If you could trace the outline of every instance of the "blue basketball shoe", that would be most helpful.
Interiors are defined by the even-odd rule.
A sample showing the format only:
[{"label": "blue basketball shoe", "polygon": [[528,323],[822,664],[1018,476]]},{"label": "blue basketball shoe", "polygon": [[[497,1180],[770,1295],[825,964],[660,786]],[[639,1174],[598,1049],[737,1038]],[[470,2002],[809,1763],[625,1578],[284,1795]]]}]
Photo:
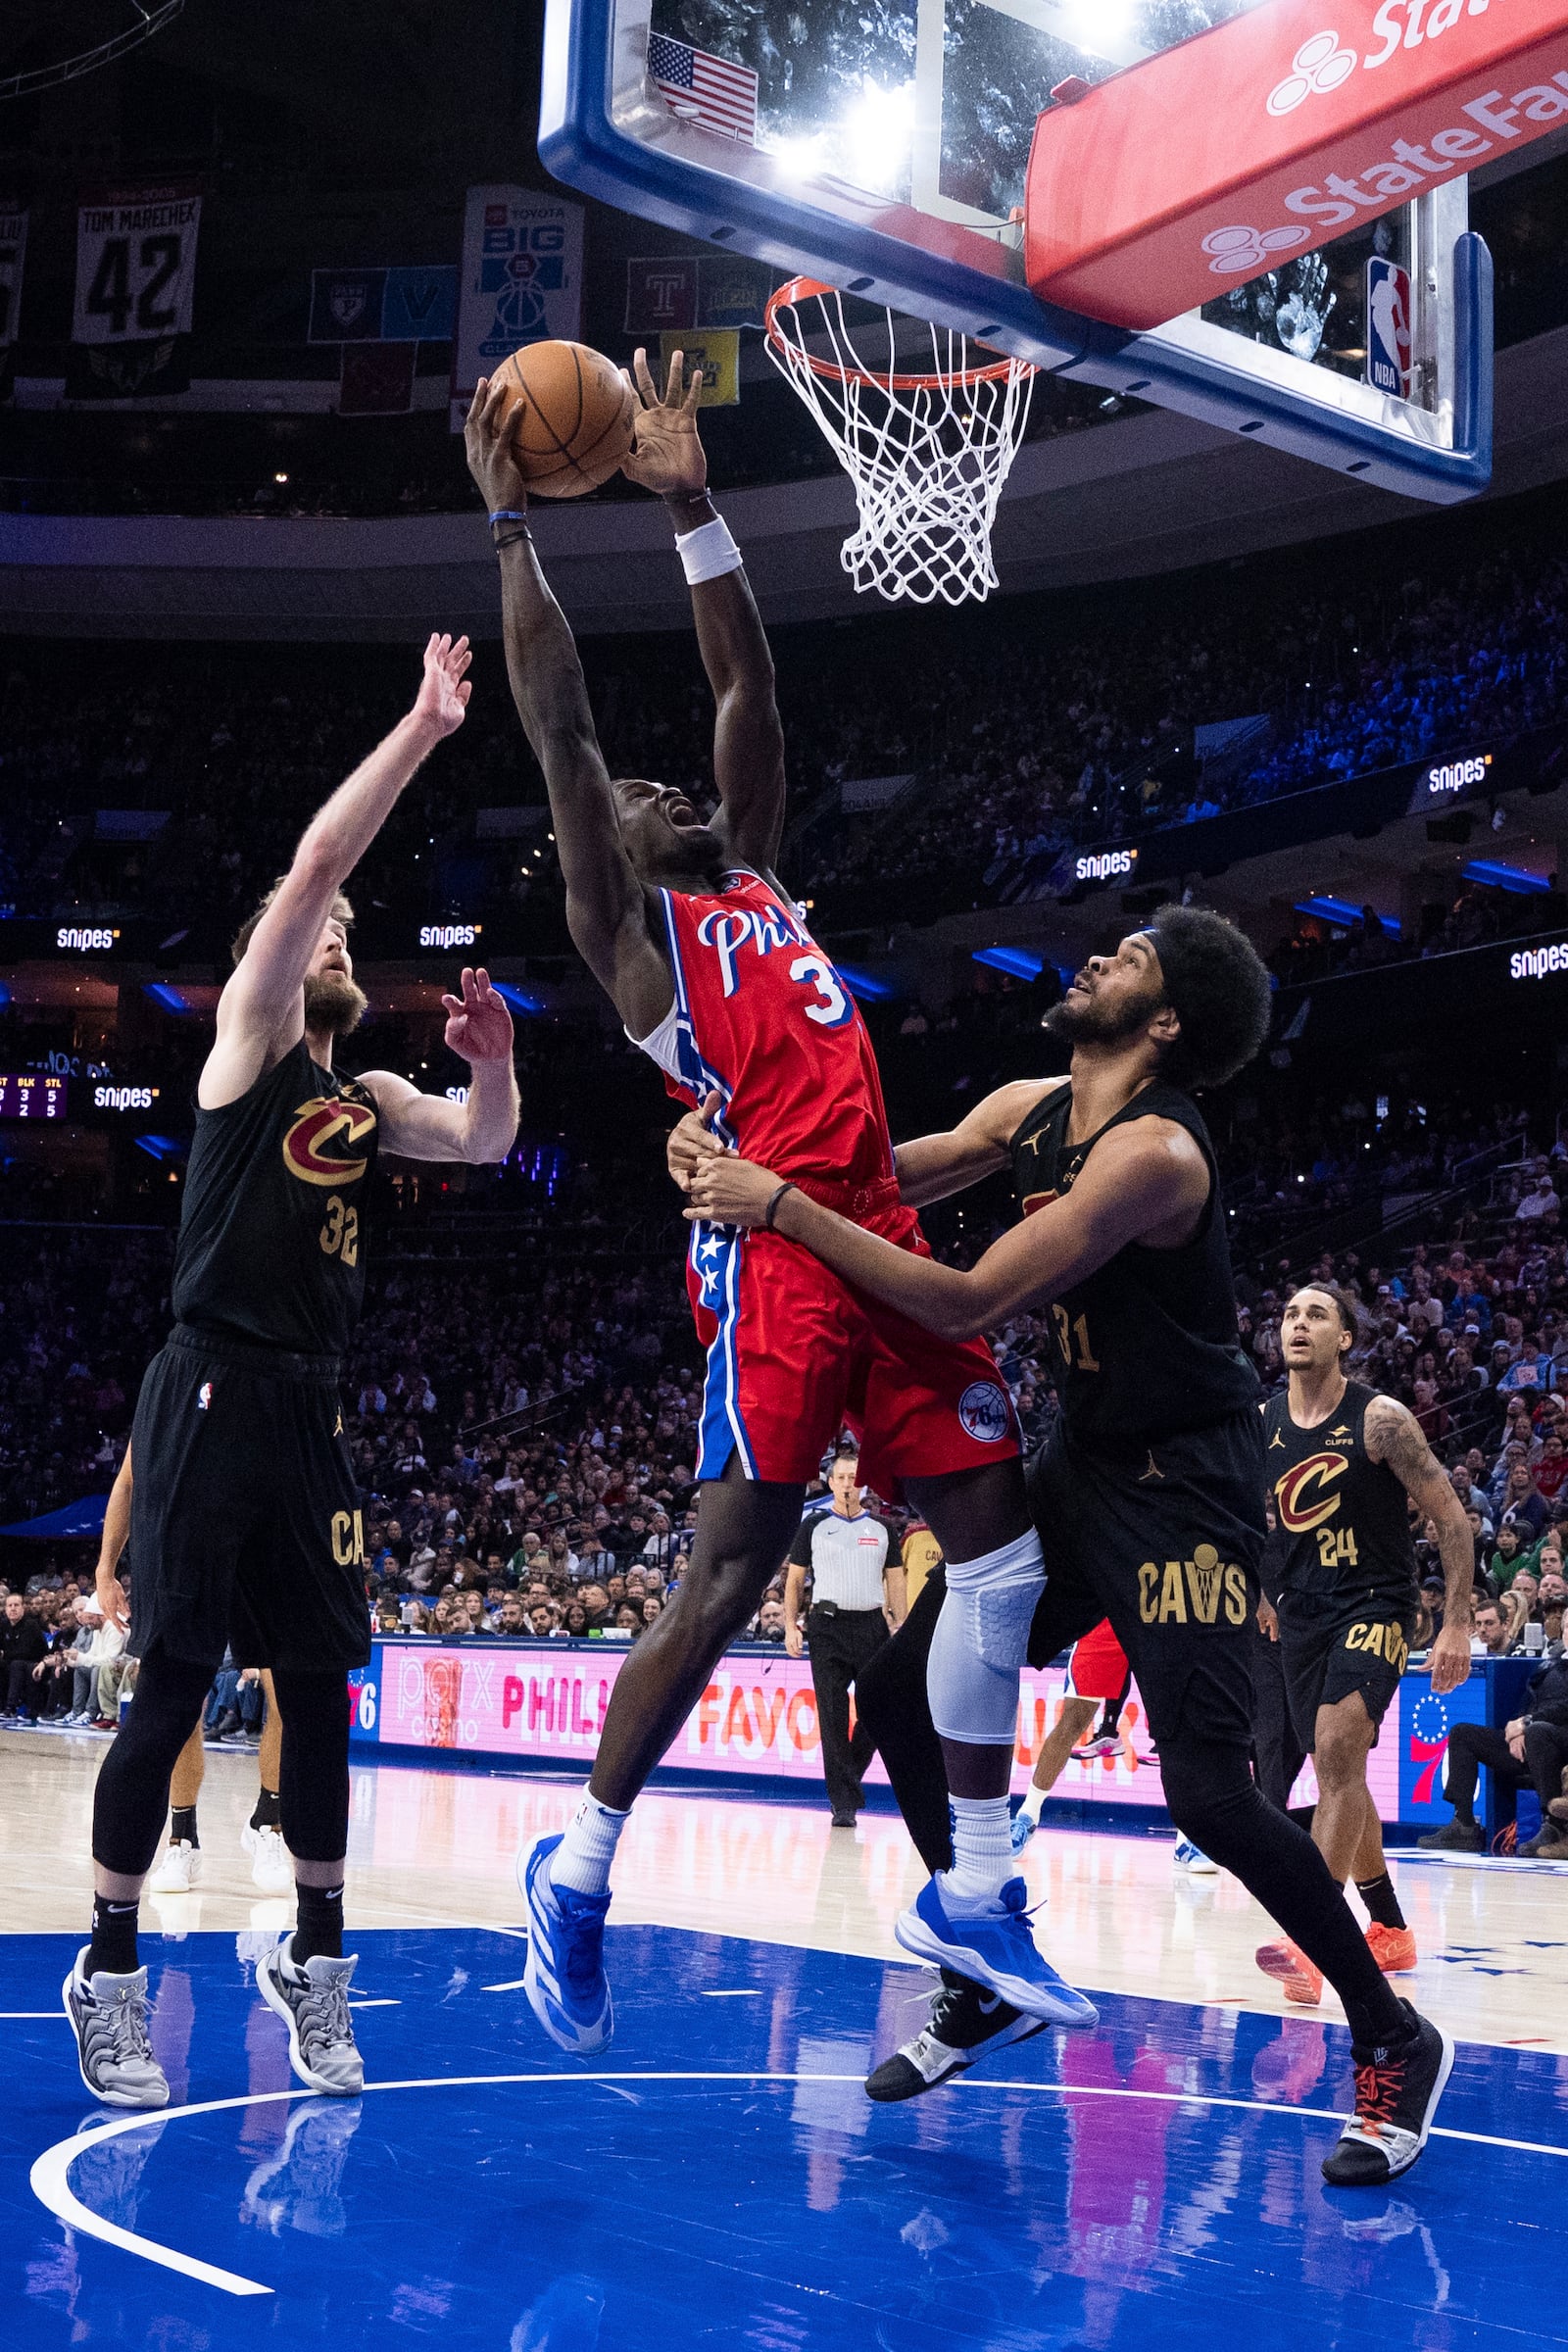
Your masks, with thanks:
[{"label": "blue basketball shoe", "polygon": [[1047,1963],[1036,1948],[1026,1918],[1027,1888],[1022,1877],[1009,1880],[1002,1886],[997,1907],[985,1913],[949,1918],[937,1880],[933,1878],[896,1923],[895,1936],[900,1945],[922,1959],[977,1982],[1026,2016],[1068,2026],[1093,2027],[1099,2023],[1095,2005],[1067,1984]]},{"label": "blue basketball shoe", "polygon": [[612,2002],[603,1964],[603,1935],[611,1894],[593,1895],[551,1885],[548,1863],[563,1840],[558,1834],[540,1838],[518,1854],[517,1879],[527,1906],[528,1944],[523,1979],[525,1994],[542,2028],[559,2046],[574,2055],[593,2055],[609,2045],[613,2032]]}]

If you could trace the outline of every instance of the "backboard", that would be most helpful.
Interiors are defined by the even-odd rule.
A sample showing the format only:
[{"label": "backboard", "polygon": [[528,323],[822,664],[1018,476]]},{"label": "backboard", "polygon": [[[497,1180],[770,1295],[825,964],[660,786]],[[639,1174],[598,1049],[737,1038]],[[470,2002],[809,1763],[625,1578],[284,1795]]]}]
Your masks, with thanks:
[{"label": "backboard", "polygon": [[[1215,300],[1154,330],[1131,333],[1038,300],[1023,280],[1021,210],[1035,120],[1061,84],[1097,84],[1269,0],[549,0],[539,152],[556,177],[643,217],[964,333],[1057,374],[1186,413],[1407,495],[1451,502],[1485,487],[1491,464],[1492,308],[1490,256],[1467,226],[1466,183],[1458,179],[1331,245],[1217,290]],[[1377,315],[1407,272],[1410,345],[1393,390]]]}]

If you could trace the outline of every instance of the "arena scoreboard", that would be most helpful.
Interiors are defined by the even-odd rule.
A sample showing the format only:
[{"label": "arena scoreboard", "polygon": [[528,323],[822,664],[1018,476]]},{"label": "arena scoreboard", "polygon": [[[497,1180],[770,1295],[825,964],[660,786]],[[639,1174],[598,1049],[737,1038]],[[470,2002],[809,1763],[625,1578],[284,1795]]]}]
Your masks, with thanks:
[{"label": "arena scoreboard", "polygon": [[64,1077],[29,1072],[18,1074],[0,1074],[0,1119],[21,1120],[64,1120],[67,1114],[69,1081]]}]

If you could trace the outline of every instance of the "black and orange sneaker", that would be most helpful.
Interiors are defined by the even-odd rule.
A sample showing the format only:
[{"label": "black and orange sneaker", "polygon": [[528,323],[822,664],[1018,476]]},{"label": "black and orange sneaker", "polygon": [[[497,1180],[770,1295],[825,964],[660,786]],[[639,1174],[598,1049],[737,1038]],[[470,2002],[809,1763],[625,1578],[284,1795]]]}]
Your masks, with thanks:
[{"label": "black and orange sneaker", "polygon": [[1400,2000],[1410,2031],[1401,2042],[1372,2047],[1351,2046],[1355,2069],[1355,2109],[1334,2150],[1322,2163],[1323,2178],[1333,2186],[1381,2187],[1411,2167],[1426,2144],[1436,2109],[1452,2068],[1455,2047],[1449,2035]]}]

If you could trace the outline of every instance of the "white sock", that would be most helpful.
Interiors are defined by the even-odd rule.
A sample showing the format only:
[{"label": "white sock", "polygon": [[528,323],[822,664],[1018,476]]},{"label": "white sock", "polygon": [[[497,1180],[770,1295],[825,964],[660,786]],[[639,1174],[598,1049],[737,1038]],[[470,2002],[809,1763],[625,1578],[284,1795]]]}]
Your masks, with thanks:
[{"label": "white sock", "polygon": [[1047,1792],[1038,1786],[1032,1783],[1023,1799],[1019,1810],[1027,1814],[1037,1825],[1041,1818],[1043,1806]]},{"label": "white sock", "polygon": [[994,1907],[1003,1883],[1017,1874],[1010,1838],[1010,1815],[1006,1795],[984,1799],[950,1798],[954,1820],[955,1868],[938,1876],[944,1906],[951,1913],[973,1913]]},{"label": "white sock", "polygon": [[629,1817],[629,1811],[616,1811],[604,1805],[585,1788],[578,1807],[549,1864],[550,1884],[589,1894],[603,1894],[608,1888],[610,1872],[620,1833]]}]

